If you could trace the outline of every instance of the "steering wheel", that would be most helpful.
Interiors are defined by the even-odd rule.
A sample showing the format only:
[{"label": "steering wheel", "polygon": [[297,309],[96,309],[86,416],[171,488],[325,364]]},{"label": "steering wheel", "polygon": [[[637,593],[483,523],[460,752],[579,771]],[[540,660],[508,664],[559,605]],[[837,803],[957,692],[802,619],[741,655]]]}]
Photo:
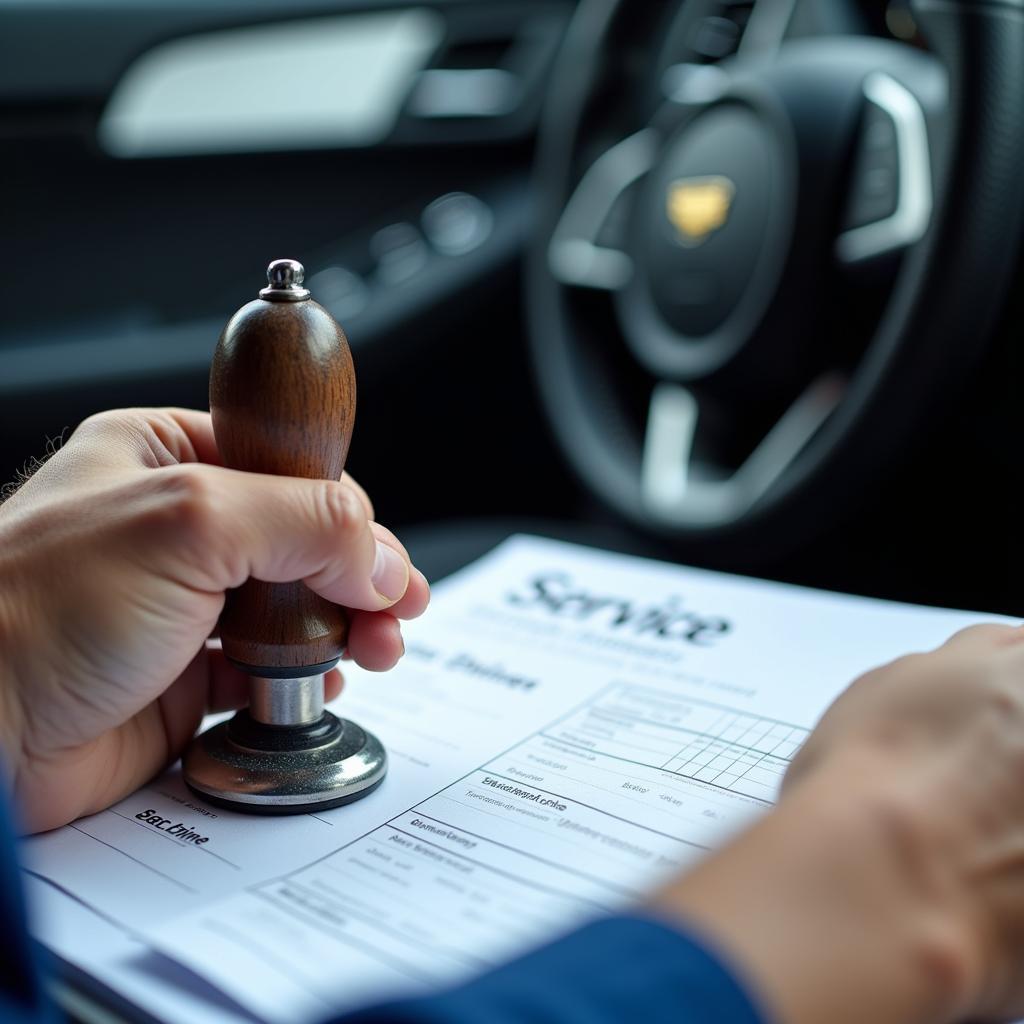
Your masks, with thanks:
[{"label": "steering wheel", "polygon": [[[658,2],[583,0],[560,52],[544,113],[537,162],[538,232],[529,256],[527,291],[532,352],[543,405],[568,460],[594,495],[634,522],[702,552],[778,550],[855,512],[862,495],[911,454],[937,416],[949,413],[981,352],[1016,267],[1024,222],[1024,0],[913,0],[912,14],[928,48],[871,36],[795,34],[792,0]],[[740,41],[734,53],[716,61],[695,57],[690,44],[703,33]],[[750,9],[729,31],[722,13]]]}]

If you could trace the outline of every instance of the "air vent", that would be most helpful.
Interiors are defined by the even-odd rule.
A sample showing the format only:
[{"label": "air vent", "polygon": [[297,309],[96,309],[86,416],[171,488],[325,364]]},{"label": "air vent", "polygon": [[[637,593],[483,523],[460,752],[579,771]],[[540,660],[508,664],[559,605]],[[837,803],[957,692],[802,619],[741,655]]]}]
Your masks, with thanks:
[{"label": "air vent", "polygon": [[506,115],[514,111],[521,99],[521,80],[509,65],[509,55],[516,41],[515,36],[507,34],[499,37],[484,39],[450,40],[427,69],[422,72],[408,102],[407,111],[412,116],[422,118],[491,118]]},{"label": "air vent", "polygon": [[482,40],[467,40],[450,42],[434,60],[432,67],[441,69],[456,70],[502,67],[516,40],[513,35],[509,34],[501,37]]},{"label": "air vent", "polygon": [[514,137],[531,133],[543,94],[543,84],[571,10],[567,4],[543,0],[497,1],[486,5],[486,13],[469,4],[449,4],[445,9],[447,28],[444,43],[416,77],[393,140],[470,141]]}]

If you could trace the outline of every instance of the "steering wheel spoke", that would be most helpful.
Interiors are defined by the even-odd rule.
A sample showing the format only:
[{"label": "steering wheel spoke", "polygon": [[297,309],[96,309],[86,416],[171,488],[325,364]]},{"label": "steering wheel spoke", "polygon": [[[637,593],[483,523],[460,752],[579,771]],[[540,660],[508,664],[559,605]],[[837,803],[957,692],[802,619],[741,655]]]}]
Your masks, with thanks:
[{"label": "steering wheel spoke", "polygon": [[908,248],[923,237],[930,223],[933,205],[931,148],[925,111],[918,97],[906,86],[885,72],[875,71],[866,77],[863,85],[866,107],[853,166],[844,228],[836,239],[835,253],[843,264],[859,264]]},{"label": "steering wheel spoke", "polygon": [[743,463],[730,474],[696,461],[695,453],[700,449],[696,443],[700,422],[700,406],[695,392],[675,384],[658,383],[653,390],[648,415],[641,469],[642,501],[649,514],[675,526],[696,526],[736,519],[754,505],[790,467],[839,404],[846,388],[838,374],[825,374],[814,381],[775,422]]},{"label": "steering wheel spoke", "polygon": [[690,485],[690,473],[693,445],[699,418],[699,407],[696,395],[690,390],[675,384],[658,383],[653,390],[649,408],[641,468],[641,484],[644,501],[649,508],[657,510],[674,509],[686,501]]},{"label": "steering wheel spoke", "polygon": [[608,230],[613,211],[625,200],[628,189],[648,172],[655,160],[657,149],[656,133],[651,129],[645,129],[624,139],[602,154],[587,170],[569,201],[551,239],[548,251],[549,268],[556,279],[564,285],[616,291],[629,283],[633,272],[632,258],[621,249],[609,243]]}]

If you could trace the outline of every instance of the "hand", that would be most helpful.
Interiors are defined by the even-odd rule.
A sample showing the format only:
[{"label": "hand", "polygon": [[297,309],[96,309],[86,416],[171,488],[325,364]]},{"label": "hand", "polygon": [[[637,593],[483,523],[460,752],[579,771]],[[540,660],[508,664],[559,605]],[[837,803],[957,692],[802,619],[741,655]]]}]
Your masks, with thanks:
[{"label": "hand", "polygon": [[[171,409],[112,412],[93,417],[0,508],[0,738],[22,819],[31,831],[49,829],[111,805],[176,759],[206,713],[244,705],[248,681],[208,639],[215,629],[226,592],[251,576],[274,583],[303,579],[314,591],[352,610],[347,654],[366,669],[391,668],[403,651],[398,619],[421,615],[428,601],[428,585],[394,535],[376,523],[367,495],[347,476],[337,483],[241,473],[220,467],[208,414]],[[327,677],[327,698],[337,696],[343,681],[336,670]]]},{"label": "hand", "polygon": [[1024,1014],[1024,700],[1024,630],[994,624],[962,631],[935,652],[904,658],[861,677],[829,710],[792,764],[778,809],[722,852],[658,895],[655,910],[681,917],[718,940],[782,1024],[825,1021],[918,1024],[1011,1018]]}]

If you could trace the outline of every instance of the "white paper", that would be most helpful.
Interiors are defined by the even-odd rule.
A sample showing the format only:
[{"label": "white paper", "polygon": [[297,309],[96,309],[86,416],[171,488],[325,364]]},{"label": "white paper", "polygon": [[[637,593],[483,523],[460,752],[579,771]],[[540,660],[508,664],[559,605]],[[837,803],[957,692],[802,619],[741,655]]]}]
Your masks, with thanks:
[{"label": "white paper", "polygon": [[[389,749],[390,769],[385,784],[363,801],[321,814],[282,818],[247,817],[203,806],[172,771],[112,809],[24,844],[28,869],[63,890],[36,902],[35,929],[60,955],[169,1022],[235,1020],[242,1010],[268,1022],[299,1021],[466,977],[604,912],[629,905],[665,876],[680,870],[770,807],[787,764],[827,704],[860,672],[906,652],[933,647],[961,627],[990,617],[837,595],[613,555],[536,538],[518,537],[437,588],[430,613],[406,627],[408,654],[399,668],[382,678],[347,667],[348,686],[336,709],[373,729]],[[92,943],[86,907],[129,939]],[[170,998],[166,978],[192,978],[189,999]],[[186,830],[207,839],[199,845],[174,836]]]}]

